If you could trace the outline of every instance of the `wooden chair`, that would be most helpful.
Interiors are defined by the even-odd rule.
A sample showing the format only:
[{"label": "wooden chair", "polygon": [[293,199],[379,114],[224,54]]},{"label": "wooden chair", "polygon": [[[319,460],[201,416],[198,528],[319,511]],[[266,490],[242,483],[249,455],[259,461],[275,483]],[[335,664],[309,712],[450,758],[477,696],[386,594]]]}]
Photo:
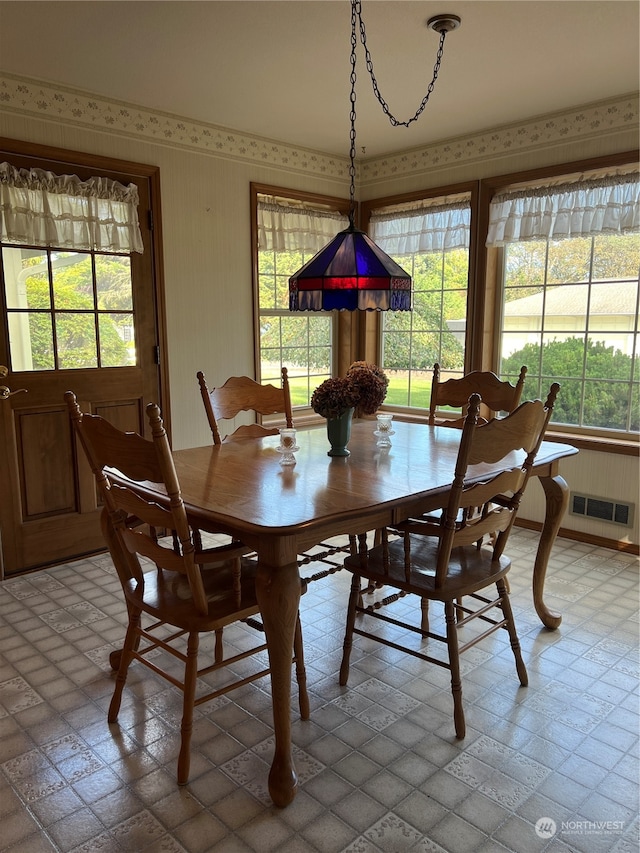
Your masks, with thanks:
[{"label": "wooden chair", "polygon": [[[510,413],[516,409],[520,402],[528,367],[522,366],[516,385],[500,380],[495,373],[488,371],[473,371],[460,378],[453,378],[440,382],[440,364],[434,363],[429,413],[429,424],[451,426],[462,428],[464,421],[465,409],[470,396],[475,393],[481,396],[483,405],[495,413],[503,411]],[[462,416],[456,419],[437,418],[436,413],[437,409],[445,406],[463,409]],[[479,423],[486,423],[486,418],[479,416]]]},{"label": "wooden chair", "polygon": [[[218,421],[235,417],[242,411],[252,411],[260,415],[284,413],[286,426],[292,429],[293,419],[287,368],[281,367],[282,387],[278,388],[272,385],[262,385],[245,376],[228,378],[221,387],[209,389],[202,371],[196,373],[214,444],[242,439],[255,438],[278,434],[278,428],[269,428],[257,423],[239,426],[234,432],[221,438]],[[307,551],[298,555],[299,569],[315,563],[316,571],[303,579],[303,583],[318,581],[342,569],[342,556],[348,551],[354,551],[355,541],[351,539],[348,547],[334,542],[321,542]]]},{"label": "wooden chair", "polygon": [[278,434],[278,428],[268,428],[259,423],[239,426],[235,431],[221,438],[218,421],[234,418],[243,411],[253,411],[257,415],[284,414],[286,427],[293,428],[293,419],[287,368],[282,366],[282,387],[278,388],[272,385],[263,385],[246,376],[231,377],[221,386],[210,390],[207,386],[203,371],[198,371],[197,376],[206,414],[215,444],[219,444],[224,440],[233,440],[260,437]]},{"label": "wooden chair", "polygon": [[[194,707],[270,673],[265,668],[212,690],[212,684],[200,681],[202,691],[196,699],[196,683],[204,676],[266,650],[264,642],[224,658],[222,629],[238,621],[262,631],[261,623],[253,618],[259,611],[255,589],[256,563],[245,556],[245,548],[234,543],[202,551],[195,547],[162,418],[156,404],[146,406],[153,439],[148,440],[135,433],[123,433],[101,417],[80,412],[74,393],[67,391],[65,397],[77,437],[86,454],[104,502],[103,529],[123,590],[128,612],[128,625],[107,722],[116,723],[129,667],[135,659],[183,691],[183,710],[177,774],[178,785],[188,782]],[[307,720],[309,713],[300,622],[298,617],[295,630],[294,651],[301,717]],[[215,648],[211,659],[198,668],[199,634],[215,634]],[[153,530],[167,530],[166,539],[158,539]]]},{"label": "wooden chair", "polygon": [[[507,417],[477,427],[481,400],[478,394],[471,395],[462,432],[454,479],[441,522],[426,520],[401,524],[402,538],[390,542],[386,529],[382,531],[382,543],[367,550],[366,537],[361,537],[358,555],[347,557],[344,564],[353,574],[348,610],[340,678],[340,685],[347,685],[353,634],[367,637],[450,671],[456,736],[463,739],[465,732],[459,658],[462,653],[500,628],[507,629],[521,685],[527,685],[527,674],[521,653],[505,581],[511,562],[504,552],[531,469],[550,417],[558,386],[554,384],[544,405],[540,400],[525,402]],[[431,632],[386,615],[380,610],[408,594],[444,602],[446,635]],[[403,628],[427,640],[446,644],[447,655],[439,658],[429,652],[407,647],[355,624],[357,614]],[[525,450],[526,460],[501,473],[481,478],[469,468],[484,463],[495,463],[511,452]],[[393,587],[398,591],[373,605],[363,606],[360,602],[362,577],[367,581]],[[478,516],[460,518],[459,509],[470,505],[491,507]],[[498,531],[492,547],[477,547],[483,536]],[[480,593],[493,585],[497,592],[491,597]],[[465,618],[456,619],[456,611],[461,607]],[[465,634],[459,645],[458,633]]]}]

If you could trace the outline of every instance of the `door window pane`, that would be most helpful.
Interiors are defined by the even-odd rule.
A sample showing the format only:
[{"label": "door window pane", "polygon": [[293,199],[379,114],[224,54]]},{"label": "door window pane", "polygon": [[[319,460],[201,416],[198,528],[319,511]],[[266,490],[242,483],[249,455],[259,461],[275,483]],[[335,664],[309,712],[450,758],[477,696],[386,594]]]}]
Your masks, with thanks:
[{"label": "door window pane", "polygon": [[129,366],[136,363],[135,320],[133,308],[131,260],[129,256],[3,246],[2,251],[5,303],[7,307],[11,370],[27,371]]},{"label": "door window pane", "polygon": [[135,332],[133,322],[133,314],[117,313],[100,313],[99,318],[100,346],[100,359],[102,367],[116,367],[133,365],[136,363]]},{"label": "door window pane", "polygon": [[8,315],[9,340],[13,371],[26,371],[49,370],[55,369],[52,317],[50,313],[15,312]]},{"label": "door window pane", "polygon": [[52,271],[54,306],[58,310],[63,309],[86,308],[91,311],[94,306],[93,279],[91,257],[88,253],[57,253],[52,259]]},{"label": "door window pane", "polygon": [[92,313],[56,313],[56,338],[59,369],[70,369],[98,367],[97,354],[95,319]]}]

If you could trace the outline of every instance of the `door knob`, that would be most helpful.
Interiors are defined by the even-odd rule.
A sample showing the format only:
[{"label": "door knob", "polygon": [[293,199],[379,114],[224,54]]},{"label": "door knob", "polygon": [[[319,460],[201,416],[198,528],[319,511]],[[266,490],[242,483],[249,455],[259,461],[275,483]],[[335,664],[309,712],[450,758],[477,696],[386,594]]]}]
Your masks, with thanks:
[{"label": "door knob", "polygon": [[[23,392],[27,393],[29,389],[18,389],[12,392],[11,389],[5,385],[0,385],[0,400],[6,400],[11,396],[15,394]],[[0,379],[4,379],[8,374],[8,368],[4,365],[0,365]]]},{"label": "door knob", "polygon": [[28,393],[27,389],[18,389],[12,392],[7,386],[3,385],[0,388],[0,400],[5,400],[14,395],[23,392]]}]

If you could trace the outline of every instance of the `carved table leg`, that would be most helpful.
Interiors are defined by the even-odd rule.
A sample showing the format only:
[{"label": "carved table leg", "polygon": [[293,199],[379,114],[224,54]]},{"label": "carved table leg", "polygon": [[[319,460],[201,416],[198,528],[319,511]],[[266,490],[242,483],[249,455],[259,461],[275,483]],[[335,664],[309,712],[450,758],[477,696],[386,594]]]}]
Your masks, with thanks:
[{"label": "carved table leg", "polygon": [[269,791],[274,804],[282,808],[291,803],[296,794],[298,781],[293,763],[291,747],[291,711],[290,704],[293,643],[301,589],[300,581],[296,562],[279,568],[269,568],[260,561],[256,578],[256,591],[266,635],[270,663],[275,743],[275,753],[269,776]]},{"label": "carved table leg", "polygon": [[544,523],[540,538],[533,571],[533,596],[535,609],[544,625],[550,629],[557,629],[562,620],[561,614],[550,611],[544,603],[543,599],[545,578],[550,554],[568,503],[569,490],[566,482],[561,476],[557,475],[553,477],[539,477],[546,496],[546,510]]}]

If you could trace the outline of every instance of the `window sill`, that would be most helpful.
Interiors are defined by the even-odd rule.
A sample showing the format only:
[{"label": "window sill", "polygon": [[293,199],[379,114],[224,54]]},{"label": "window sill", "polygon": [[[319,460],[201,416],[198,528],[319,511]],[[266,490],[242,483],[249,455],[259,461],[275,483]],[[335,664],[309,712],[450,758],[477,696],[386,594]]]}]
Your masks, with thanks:
[{"label": "window sill", "polygon": [[612,454],[637,457],[640,451],[640,447],[637,439],[624,439],[564,432],[556,432],[552,430],[547,432],[546,438],[550,440],[565,443],[580,449]]},{"label": "window sill", "polygon": [[[597,436],[572,432],[556,431],[550,429],[546,435],[546,440],[568,444],[579,449],[612,454],[637,457],[640,452],[638,437],[625,439],[627,438]],[[385,411],[392,412],[398,420],[419,423],[428,423],[428,414],[422,415],[414,412],[410,413],[406,411],[394,411],[389,407],[384,407]]]}]

